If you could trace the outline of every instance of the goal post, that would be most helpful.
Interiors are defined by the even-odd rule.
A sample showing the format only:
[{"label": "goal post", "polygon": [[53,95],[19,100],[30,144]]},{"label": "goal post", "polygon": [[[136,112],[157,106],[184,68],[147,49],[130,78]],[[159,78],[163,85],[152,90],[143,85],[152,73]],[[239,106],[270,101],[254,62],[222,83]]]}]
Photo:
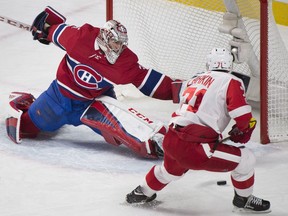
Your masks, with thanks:
[{"label": "goal post", "polygon": [[269,63],[268,56],[268,1],[270,0],[260,0],[260,79],[260,108],[261,106],[260,113],[260,133],[261,143],[265,144],[270,143],[269,133],[268,128],[268,77],[267,75],[269,71],[268,70],[268,61]]},{"label": "goal post", "polygon": [[221,28],[224,24],[224,15],[229,12],[237,16],[236,27],[246,34],[246,41],[252,45],[252,51],[244,62],[234,65],[234,70],[243,74],[250,76],[250,84],[247,91],[248,100],[253,101],[260,109],[260,119],[258,119],[261,143],[278,142],[288,140],[288,74],[286,70],[288,66],[288,53],[275,22],[272,9],[272,0],[136,0],[107,0],[107,19],[117,19],[127,27],[129,40],[129,47],[139,56],[139,61],[143,66],[153,68],[174,78],[187,79],[197,72],[205,70],[206,57],[208,52],[214,47],[223,47],[230,48],[230,41],[236,38],[233,35],[221,32]]},{"label": "goal post", "polygon": [[108,20],[112,20],[113,18],[113,0],[106,0],[106,18],[107,22]]}]

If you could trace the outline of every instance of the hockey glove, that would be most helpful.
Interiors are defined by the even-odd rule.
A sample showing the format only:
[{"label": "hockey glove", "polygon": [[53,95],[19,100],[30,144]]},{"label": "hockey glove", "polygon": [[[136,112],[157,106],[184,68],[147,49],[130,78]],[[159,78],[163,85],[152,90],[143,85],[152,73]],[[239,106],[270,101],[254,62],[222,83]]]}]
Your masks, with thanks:
[{"label": "hockey glove", "polygon": [[44,11],[39,14],[32,23],[31,30],[33,36],[33,40],[37,40],[42,43],[47,45],[51,42],[47,40],[48,32],[50,26],[53,25],[64,23],[65,23],[66,19],[65,17],[52,8],[48,6],[47,6]]},{"label": "hockey glove", "polygon": [[46,20],[48,16],[48,12],[47,14],[45,11],[43,11],[36,17],[32,25],[31,29],[33,37],[33,40],[37,40],[42,43],[48,45],[50,43],[47,39],[48,33],[47,28],[45,28]]},{"label": "hockey glove", "polygon": [[246,143],[250,140],[252,133],[256,126],[257,121],[256,120],[255,118],[251,118],[249,124],[248,128],[242,131],[238,128],[236,124],[234,125],[228,134],[230,135],[230,140],[236,143]]}]

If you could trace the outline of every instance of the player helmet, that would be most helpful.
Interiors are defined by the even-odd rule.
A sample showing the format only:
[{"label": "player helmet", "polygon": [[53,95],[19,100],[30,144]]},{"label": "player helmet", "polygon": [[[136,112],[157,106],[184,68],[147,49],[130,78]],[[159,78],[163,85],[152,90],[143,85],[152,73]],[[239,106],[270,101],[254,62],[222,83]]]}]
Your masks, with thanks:
[{"label": "player helmet", "polygon": [[96,40],[98,45],[105,54],[108,61],[112,64],[114,64],[124,49],[128,44],[128,38],[127,31],[126,27],[119,22],[115,20],[109,20],[104,24],[103,28],[100,29],[100,33]]},{"label": "player helmet", "polygon": [[228,72],[232,70],[233,57],[230,51],[225,48],[213,48],[207,57],[207,61],[206,66],[208,70],[228,71]]}]

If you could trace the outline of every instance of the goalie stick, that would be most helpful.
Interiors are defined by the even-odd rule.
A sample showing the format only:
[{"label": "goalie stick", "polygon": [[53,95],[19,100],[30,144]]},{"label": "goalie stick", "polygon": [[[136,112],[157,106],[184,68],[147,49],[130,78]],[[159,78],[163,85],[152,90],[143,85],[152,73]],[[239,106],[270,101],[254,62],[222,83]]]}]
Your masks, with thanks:
[{"label": "goalie stick", "polygon": [[9,18],[5,16],[0,15],[0,21],[13,26],[27,31],[31,31],[31,26],[25,23],[23,23],[19,21]]}]

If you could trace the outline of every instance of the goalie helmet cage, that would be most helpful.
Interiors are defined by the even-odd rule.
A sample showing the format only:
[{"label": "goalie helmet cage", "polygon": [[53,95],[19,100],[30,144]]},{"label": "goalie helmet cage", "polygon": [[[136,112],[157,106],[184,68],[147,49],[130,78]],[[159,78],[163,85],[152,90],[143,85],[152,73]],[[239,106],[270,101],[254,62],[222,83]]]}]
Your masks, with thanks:
[{"label": "goalie helmet cage", "polygon": [[260,106],[260,122],[258,119],[258,127],[260,127],[260,139],[263,144],[288,140],[288,75],[287,71],[288,65],[288,54],[274,19],[272,8],[272,0],[136,0],[107,0],[107,20],[112,19],[118,20],[128,28],[129,46],[139,56],[139,62],[146,67],[150,67],[175,78],[187,79],[197,72],[205,70],[206,58],[208,52],[215,47],[223,47],[230,48],[229,42],[233,37],[229,34],[220,33],[218,28],[223,24],[223,15],[228,11],[237,15],[238,19],[237,27],[245,30],[252,47],[252,53],[246,62],[241,64],[234,64],[234,70],[251,77],[247,94],[248,100],[259,106],[253,107],[257,110]]}]

